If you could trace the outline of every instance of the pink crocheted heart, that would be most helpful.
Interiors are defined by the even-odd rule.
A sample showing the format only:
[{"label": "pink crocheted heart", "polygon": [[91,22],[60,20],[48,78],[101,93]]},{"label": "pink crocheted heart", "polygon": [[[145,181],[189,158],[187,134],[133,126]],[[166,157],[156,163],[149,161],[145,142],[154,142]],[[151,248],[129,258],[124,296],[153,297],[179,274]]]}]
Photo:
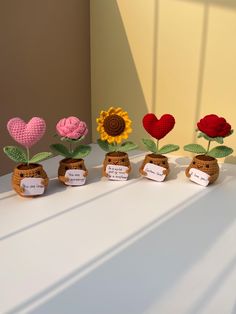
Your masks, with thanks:
[{"label": "pink crocheted heart", "polygon": [[15,141],[28,148],[32,146],[41,139],[44,134],[46,129],[46,125],[45,121],[41,118],[37,117],[33,117],[28,123],[25,123],[22,119],[18,118],[13,118],[8,121],[7,126],[9,133]]}]

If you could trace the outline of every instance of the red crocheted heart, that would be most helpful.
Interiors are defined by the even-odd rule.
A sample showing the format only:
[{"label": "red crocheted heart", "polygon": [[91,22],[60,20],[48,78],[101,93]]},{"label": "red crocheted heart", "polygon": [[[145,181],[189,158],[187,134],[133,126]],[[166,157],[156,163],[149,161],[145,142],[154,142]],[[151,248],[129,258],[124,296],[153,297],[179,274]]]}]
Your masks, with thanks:
[{"label": "red crocheted heart", "polygon": [[158,120],[154,113],[151,113],[147,114],[143,117],[143,125],[146,131],[153,137],[159,140],[161,139],[170,132],[173,128],[175,124],[175,120],[173,116],[169,114],[165,114]]}]

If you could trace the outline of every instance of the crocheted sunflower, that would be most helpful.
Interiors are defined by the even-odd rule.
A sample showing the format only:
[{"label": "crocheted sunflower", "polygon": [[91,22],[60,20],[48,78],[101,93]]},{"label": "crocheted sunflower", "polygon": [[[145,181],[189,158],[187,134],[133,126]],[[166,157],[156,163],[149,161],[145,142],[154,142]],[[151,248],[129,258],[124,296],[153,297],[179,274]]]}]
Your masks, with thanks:
[{"label": "crocheted sunflower", "polygon": [[100,116],[96,120],[98,124],[97,130],[100,134],[101,141],[102,140],[106,140],[110,144],[115,142],[119,144],[123,139],[127,139],[129,134],[132,132],[131,124],[133,122],[130,120],[127,112],[122,110],[123,109],[119,107],[117,108],[111,107],[106,111],[102,111],[100,112]]},{"label": "crocheted sunflower", "polygon": [[101,111],[99,116],[96,120],[98,125],[97,130],[100,134],[100,138],[98,141],[99,146],[104,150],[109,152],[114,151],[127,151],[133,149],[138,146],[131,142],[125,142],[121,144],[122,141],[128,138],[129,135],[132,131],[131,124],[132,122],[128,115],[129,114],[120,107],[114,108],[116,107],[111,107],[106,111]]}]

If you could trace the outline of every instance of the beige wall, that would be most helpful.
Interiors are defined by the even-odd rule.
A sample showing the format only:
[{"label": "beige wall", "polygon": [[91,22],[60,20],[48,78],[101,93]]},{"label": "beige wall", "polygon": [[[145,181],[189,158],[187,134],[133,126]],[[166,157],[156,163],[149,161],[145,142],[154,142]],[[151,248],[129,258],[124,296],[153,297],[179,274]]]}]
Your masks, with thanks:
[{"label": "beige wall", "polygon": [[[45,118],[47,125],[47,132],[44,138],[31,151],[36,152],[48,149],[49,144],[53,141],[53,134],[55,134],[55,122],[64,116],[75,115],[88,123],[91,128],[90,83],[90,71],[89,4],[89,0],[39,0],[0,0],[0,106],[1,110],[0,125],[1,147],[14,144],[6,130],[6,124],[9,118],[17,116],[27,120],[34,116],[39,116]],[[14,164],[0,151],[0,175],[12,170]],[[91,139],[89,134],[87,141]]]},{"label": "beige wall", "polygon": [[[92,111],[92,118],[94,122],[100,110],[111,105],[121,106],[128,110],[134,121],[133,139],[140,143],[141,138],[147,136],[141,125],[142,116],[148,112],[154,112],[159,116],[165,113],[172,113],[176,118],[176,128],[162,142],[162,144],[173,142],[182,146],[195,140],[195,125],[201,116],[211,113],[215,113],[225,117],[236,129],[236,0],[230,0],[96,0],[91,0],[91,21]],[[228,157],[227,161],[236,162],[236,134],[225,141],[225,145],[231,145],[235,151],[234,156]],[[94,142],[98,135],[94,126],[93,131]],[[182,149],[178,154],[184,154]]]}]

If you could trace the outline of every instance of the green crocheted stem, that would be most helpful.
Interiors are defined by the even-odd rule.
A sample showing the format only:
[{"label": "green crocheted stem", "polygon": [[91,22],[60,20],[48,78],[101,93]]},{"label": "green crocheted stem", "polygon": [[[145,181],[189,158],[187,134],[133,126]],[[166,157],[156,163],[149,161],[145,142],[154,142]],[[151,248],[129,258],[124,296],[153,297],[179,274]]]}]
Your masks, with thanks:
[{"label": "green crocheted stem", "polygon": [[28,146],[26,149],[27,155],[27,163],[29,166],[30,155]]},{"label": "green crocheted stem", "polygon": [[158,152],[158,139],[157,141],[157,145],[153,140],[149,139],[142,139],[143,144],[145,145],[147,149],[155,154],[159,153]]},{"label": "green crocheted stem", "polygon": [[147,148],[147,149],[155,154],[166,154],[171,152],[176,151],[179,149],[179,146],[174,144],[169,144],[165,145],[159,149],[159,141],[157,138],[156,144],[153,140],[149,139],[144,139],[142,140],[144,144]]},{"label": "green crocheted stem", "polygon": [[62,145],[64,144],[56,143],[58,144],[54,144],[50,145],[50,147],[54,152],[67,158],[70,158],[72,154],[71,153],[66,146]]},{"label": "green crocheted stem", "polygon": [[88,155],[91,151],[91,147],[88,145],[78,145],[74,150],[71,155],[72,158],[77,159],[82,159]]}]

